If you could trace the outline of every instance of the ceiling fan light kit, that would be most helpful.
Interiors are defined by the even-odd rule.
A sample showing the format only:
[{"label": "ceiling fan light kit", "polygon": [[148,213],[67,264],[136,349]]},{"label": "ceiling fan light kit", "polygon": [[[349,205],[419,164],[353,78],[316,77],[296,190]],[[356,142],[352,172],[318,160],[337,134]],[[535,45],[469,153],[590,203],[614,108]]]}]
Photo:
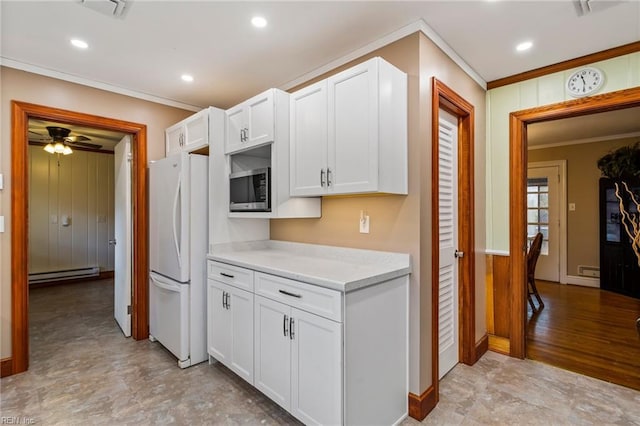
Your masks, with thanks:
[{"label": "ceiling fan light kit", "polygon": [[44,148],[45,151],[52,154],[58,154],[69,155],[73,153],[73,151],[65,142],[65,138],[69,136],[70,130],[65,128],[54,126],[47,126],[47,129],[54,143],[48,143]]}]

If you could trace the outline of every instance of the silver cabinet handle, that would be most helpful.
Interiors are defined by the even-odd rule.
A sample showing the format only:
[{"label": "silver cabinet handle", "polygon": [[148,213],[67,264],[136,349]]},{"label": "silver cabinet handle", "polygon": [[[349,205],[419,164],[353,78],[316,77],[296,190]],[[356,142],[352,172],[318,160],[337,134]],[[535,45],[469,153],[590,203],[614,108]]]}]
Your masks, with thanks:
[{"label": "silver cabinet handle", "polygon": [[248,132],[249,130],[246,126],[245,129],[245,142],[249,141],[248,140]]},{"label": "silver cabinet handle", "polygon": [[454,256],[456,257],[454,258],[463,258],[464,256],[464,252],[462,251],[455,250]]},{"label": "silver cabinet handle", "polygon": [[288,334],[288,326],[287,328],[288,323],[288,319],[289,319],[287,315],[284,315],[283,322],[283,333],[286,338]]},{"label": "silver cabinet handle", "polygon": [[289,331],[289,336],[291,340],[293,340],[295,335],[294,328],[294,323],[295,325],[294,318],[292,317],[290,318]]},{"label": "silver cabinet handle", "polygon": [[226,304],[225,300],[226,296],[226,292],[223,291],[221,301],[222,301],[222,305],[223,309],[226,309]]},{"label": "silver cabinet handle", "polygon": [[323,169],[321,169],[320,174],[320,179],[321,187],[324,187],[325,185],[325,170]]},{"label": "silver cabinet handle", "polygon": [[289,292],[285,290],[279,290],[280,293],[285,295],[297,298],[302,298],[302,295]]},{"label": "silver cabinet handle", "polygon": [[330,187],[332,183],[331,180],[331,172],[330,168],[327,168],[327,187]]},{"label": "silver cabinet handle", "polygon": [[220,275],[228,278],[234,278],[234,275],[227,274],[222,272],[220,272]]},{"label": "silver cabinet handle", "polygon": [[230,293],[227,292],[226,295],[226,306],[229,311],[230,308]]}]

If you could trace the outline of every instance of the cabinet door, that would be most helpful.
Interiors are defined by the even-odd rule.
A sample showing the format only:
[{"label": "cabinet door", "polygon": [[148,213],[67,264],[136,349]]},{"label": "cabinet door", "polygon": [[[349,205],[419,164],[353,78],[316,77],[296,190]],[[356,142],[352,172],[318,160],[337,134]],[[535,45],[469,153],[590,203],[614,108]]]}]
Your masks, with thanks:
[{"label": "cabinet door", "polygon": [[297,418],[307,425],[319,424],[332,425],[342,424],[342,364],[342,324],[293,308],[290,313],[293,318],[290,334],[292,332],[291,381],[291,413]]},{"label": "cabinet door", "polygon": [[231,295],[229,299],[229,310],[232,318],[231,347],[231,361],[229,368],[249,383],[253,384],[254,380],[253,372],[254,370],[254,336],[253,332],[254,328],[253,318],[254,312],[254,295],[249,292],[229,286],[228,288]]},{"label": "cabinet door", "polygon": [[255,377],[254,386],[286,410],[290,409],[291,393],[291,343],[288,331],[289,329],[290,307],[286,305],[255,295],[255,312],[254,319],[255,343],[254,347],[255,355]]},{"label": "cabinet door", "polygon": [[328,138],[329,194],[352,193],[376,191],[378,187],[378,71],[377,61],[368,61],[328,78],[328,96],[329,108],[328,125],[329,133]]},{"label": "cabinet door", "polygon": [[243,148],[244,144],[242,137],[244,133],[243,130],[245,127],[245,118],[244,104],[241,104],[226,111],[226,127],[225,148],[225,152],[228,153],[236,151]]},{"label": "cabinet door", "polygon": [[290,133],[291,137],[290,146],[290,175],[291,183],[290,196],[314,196],[326,194],[327,142],[327,81],[324,80],[293,93],[290,97]]},{"label": "cabinet door", "polygon": [[256,96],[245,102],[246,120],[246,124],[247,132],[245,146],[254,146],[267,143],[274,141],[274,94],[273,90],[269,90]]},{"label": "cabinet door", "polygon": [[224,302],[225,293],[227,285],[209,279],[207,283],[207,350],[208,354],[229,367],[231,363],[231,336],[232,330],[231,315]]},{"label": "cabinet door", "polygon": [[182,122],[170,127],[165,130],[165,156],[169,156],[176,153],[180,152],[182,148],[182,143],[184,136],[184,129]]},{"label": "cabinet door", "polygon": [[208,146],[208,123],[209,113],[208,109],[205,109],[185,120],[184,124],[185,128],[185,141],[183,147],[185,150],[190,151],[196,150]]}]

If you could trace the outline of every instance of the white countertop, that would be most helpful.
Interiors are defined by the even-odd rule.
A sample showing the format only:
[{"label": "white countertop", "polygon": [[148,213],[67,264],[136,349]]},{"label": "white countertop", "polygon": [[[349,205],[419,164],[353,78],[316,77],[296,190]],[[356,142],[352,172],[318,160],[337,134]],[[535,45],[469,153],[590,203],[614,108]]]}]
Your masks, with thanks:
[{"label": "white countertop", "polygon": [[344,292],[351,291],[409,274],[411,270],[410,254],[407,254],[287,242],[270,240],[213,245],[213,251],[207,255],[208,259],[304,282]]}]

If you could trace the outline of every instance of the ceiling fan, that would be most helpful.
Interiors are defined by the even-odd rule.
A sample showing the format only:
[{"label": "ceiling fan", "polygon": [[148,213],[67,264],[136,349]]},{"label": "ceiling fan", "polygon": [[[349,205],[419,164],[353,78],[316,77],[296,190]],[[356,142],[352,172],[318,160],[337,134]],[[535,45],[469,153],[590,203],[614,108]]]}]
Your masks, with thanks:
[{"label": "ceiling fan", "polygon": [[49,136],[45,136],[35,131],[29,130],[29,132],[38,136],[40,142],[52,142],[54,143],[59,142],[66,146],[97,150],[102,148],[102,145],[86,142],[92,140],[84,135],[78,135],[70,136],[71,130],[66,128],[55,126],[46,126]]}]

